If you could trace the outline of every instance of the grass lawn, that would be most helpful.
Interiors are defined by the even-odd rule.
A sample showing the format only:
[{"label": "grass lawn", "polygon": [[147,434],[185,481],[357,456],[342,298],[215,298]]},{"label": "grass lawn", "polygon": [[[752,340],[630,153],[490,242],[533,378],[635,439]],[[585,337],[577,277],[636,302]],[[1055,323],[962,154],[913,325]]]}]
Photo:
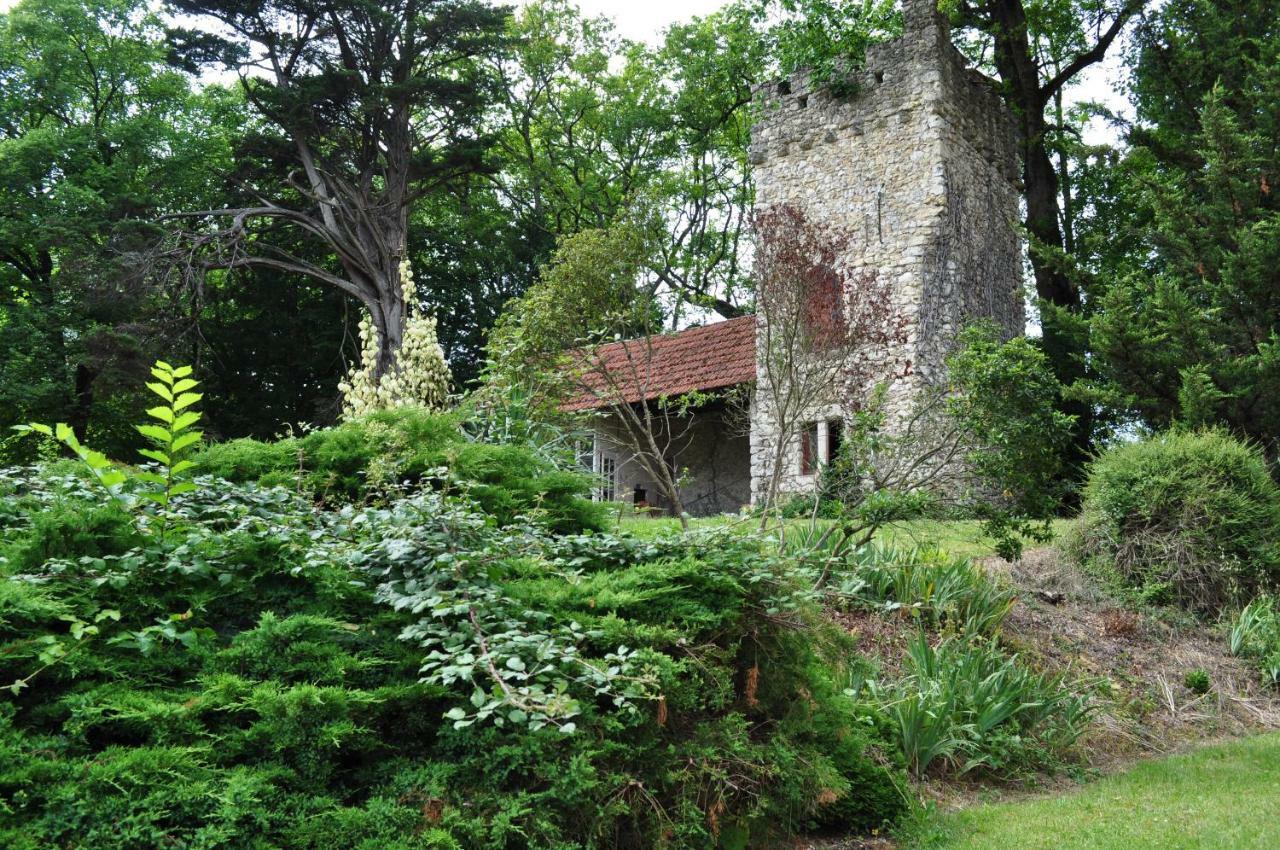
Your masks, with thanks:
[{"label": "grass lawn", "polygon": [[[982,538],[978,520],[920,520],[897,524],[884,530],[879,536],[878,541],[901,547],[920,546],[936,546],[956,555],[971,557],[983,557],[994,554],[990,540]],[[679,521],[669,517],[648,517],[628,512],[622,516],[620,528],[641,537],[654,537],[679,531]],[[690,527],[701,528],[724,526],[736,528],[746,533],[758,528],[759,520],[748,517],[727,515],[693,519]],[[1059,520],[1054,523],[1055,537],[1066,528],[1067,521]],[[793,520],[788,522],[803,523],[808,520]]]},{"label": "grass lawn", "polygon": [[1064,795],[1012,803],[983,805],[939,817],[935,832],[916,845],[940,850],[997,850],[1001,848],[1071,850],[1131,850],[1135,848],[1227,850],[1280,847],[1280,734],[1271,734],[1201,749],[1191,754],[1143,763],[1125,773],[1108,777]]}]

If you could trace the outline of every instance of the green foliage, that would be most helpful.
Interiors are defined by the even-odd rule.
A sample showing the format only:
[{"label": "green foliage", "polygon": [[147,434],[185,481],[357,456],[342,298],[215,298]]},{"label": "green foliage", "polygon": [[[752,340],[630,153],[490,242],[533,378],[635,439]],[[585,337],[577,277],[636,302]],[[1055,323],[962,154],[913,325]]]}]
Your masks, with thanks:
[{"label": "green foliage", "polygon": [[1173,431],[1138,442],[1117,445],[1100,456],[1091,467],[1075,549],[1086,567],[1120,587],[1154,601],[1171,601],[1206,614],[1254,597],[1280,580],[1280,494],[1259,451],[1219,431]]},{"label": "green foliage", "polygon": [[139,450],[142,456],[159,464],[160,472],[147,470],[136,474],[137,480],[161,489],[140,491],[139,496],[167,509],[174,497],[195,490],[195,484],[180,477],[194,466],[188,456],[197,449],[203,434],[192,427],[201,419],[201,413],[188,409],[203,397],[192,391],[199,383],[191,377],[191,366],[173,367],[163,361],[157,361],[150,372],[156,381],[147,384],[148,388],[166,403],[145,411],[157,423],[136,426],[138,431],[152,446]]},{"label": "green foliage", "polygon": [[955,558],[935,550],[892,550],[867,545],[846,559],[823,565],[832,575],[825,592],[832,604],[862,607],[895,618],[909,617],[919,628],[909,646],[905,674],[899,678],[884,682],[860,670],[853,674],[848,694],[887,713],[890,727],[909,768],[919,777],[938,765],[963,772],[975,770],[1006,776],[1057,767],[1087,726],[1094,709],[1090,684],[1036,671],[999,645],[1000,628],[1016,601],[1012,589],[967,559]]},{"label": "green foliage", "polygon": [[641,225],[625,219],[607,228],[581,231],[563,239],[542,274],[541,280],[513,305],[494,333],[495,346],[490,358],[499,363],[514,358],[518,364],[534,363],[599,338],[632,337],[652,330],[652,305],[641,298],[637,288],[639,276],[654,249]]},{"label": "green foliage", "polygon": [[199,383],[190,377],[192,370],[189,366],[175,367],[158,360],[150,372],[156,381],[147,383],[147,388],[164,403],[148,409],[146,413],[154,422],[135,426],[138,433],[145,437],[151,447],[138,450],[143,457],[159,465],[159,471],[149,468],[139,470],[115,464],[102,453],[82,445],[70,425],[61,422],[53,426],[37,423],[13,426],[20,434],[34,434],[55,440],[74,454],[116,508],[125,511],[135,510],[140,500],[157,506],[161,534],[169,521],[173,497],[196,490],[196,486],[186,474],[194,465],[188,457],[199,445],[203,433],[192,428],[202,415],[189,408],[203,397],[192,391]]},{"label": "green foliage", "polygon": [[1049,520],[1063,500],[1064,454],[1070,439],[1073,418],[1061,411],[1062,389],[1045,354],[1024,336],[1002,342],[995,326],[980,323],[962,330],[957,350],[946,360],[953,391],[947,401],[949,415],[967,435],[965,461],[974,469],[981,486],[995,490],[996,498],[975,498],[974,507],[1002,557],[1014,561],[1021,555],[1023,536],[1042,542],[1050,538]]},{"label": "green foliage", "polygon": [[82,445],[71,427],[65,423],[58,423],[52,426],[38,423],[13,426],[19,434],[33,434],[54,440],[68,449],[81,461],[85,470],[92,476],[103,491],[114,504],[121,507],[128,507],[131,503],[125,492],[124,486],[129,480],[129,476],[102,453]]},{"label": "green foliage", "polygon": [[[145,372],[153,350],[172,346],[177,324],[193,319],[184,287],[158,285],[163,266],[152,261],[157,231],[152,220],[182,204],[202,204],[214,181],[225,192],[228,161],[226,91],[217,87],[194,93],[190,77],[170,63],[165,24],[155,8],[138,0],[21,0],[0,11],[0,113],[6,117],[0,145],[0,307],[0,427],[33,420],[70,422],[81,441],[118,458],[133,442],[131,385]],[[0,446],[3,462],[30,461],[32,443]]]},{"label": "green foliage", "polygon": [[1208,693],[1212,687],[1212,682],[1209,673],[1202,668],[1196,668],[1188,671],[1183,678],[1184,686],[1193,693],[1197,695],[1203,695]]},{"label": "green foliage", "polygon": [[130,514],[115,505],[87,508],[79,503],[64,507],[56,506],[42,510],[32,504],[28,527],[8,547],[6,556],[12,568],[22,572],[34,571],[50,559],[73,559],[83,556],[118,555],[136,546],[141,539]]},{"label": "green foliage", "polygon": [[211,445],[192,459],[197,471],[235,482],[255,482],[267,485],[286,485],[325,503],[357,502],[386,497],[407,485],[462,489],[501,524],[511,523],[518,516],[532,516],[556,530],[571,531],[603,527],[605,508],[582,497],[589,485],[586,476],[560,469],[523,446],[490,444],[468,440],[455,417],[405,407],[372,414],[337,426],[271,442],[242,439]]},{"label": "green foliage", "polygon": [[1193,427],[1220,425],[1261,444],[1268,455],[1275,455],[1280,435],[1277,330],[1280,326],[1280,195],[1276,176],[1280,171],[1280,126],[1273,108],[1280,85],[1280,36],[1272,27],[1240,27],[1240,23],[1272,12],[1265,0],[1170,0],[1144,18],[1133,33],[1131,90],[1137,119],[1129,133],[1129,150],[1098,158],[1085,169],[1100,198],[1086,206],[1099,211],[1082,229],[1082,253],[1090,272],[1086,280],[1095,309],[1088,329],[1098,375],[1090,398],[1160,430],[1177,423]]},{"label": "green foliage", "polygon": [[1015,596],[1012,588],[988,574],[968,558],[955,557],[937,550],[924,549],[894,550],[869,546],[855,554],[851,568],[837,576],[832,589],[849,603],[871,606],[887,613],[907,614],[928,628],[973,637],[995,637],[1014,604]]},{"label": "green foliage", "polygon": [[866,49],[869,44],[899,35],[902,28],[901,15],[892,2],[854,0],[753,0],[759,15],[773,17],[774,23],[769,32],[773,53],[784,75],[807,71],[818,85],[830,85],[836,94],[847,95],[855,93],[847,78],[863,67]]},{"label": "green foliage", "polygon": [[1090,695],[1062,678],[1029,670],[1016,656],[1005,656],[993,642],[947,637],[934,645],[923,631],[909,644],[906,676],[887,693],[879,693],[873,682],[868,690],[882,700],[898,732],[903,752],[913,773],[921,776],[936,762],[964,772],[979,770],[1005,775],[1054,765],[1086,729],[1094,709]]},{"label": "green foliage", "polygon": [[[905,805],[878,709],[844,695],[839,684],[862,665],[845,635],[821,618],[805,567],[772,554],[769,542],[725,531],[648,540],[606,535],[553,536],[543,525],[515,520],[501,526],[459,490],[424,491],[371,506],[325,508],[285,490],[199,479],[197,489],[173,495],[165,534],[102,513],[97,492],[52,468],[0,474],[0,491],[25,507],[3,525],[0,595],[0,675],[21,685],[0,711],[0,840],[6,847],[271,846],[322,848],[699,847],[771,841],[805,829],[880,827]],[[418,417],[415,433],[455,432],[452,422]],[[60,540],[49,528],[88,530]]]},{"label": "green foliage", "polygon": [[1232,623],[1229,638],[1229,648],[1232,655],[1253,659],[1260,669],[1265,683],[1280,686],[1280,613],[1277,609],[1273,597],[1261,596],[1254,599],[1242,609]]}]

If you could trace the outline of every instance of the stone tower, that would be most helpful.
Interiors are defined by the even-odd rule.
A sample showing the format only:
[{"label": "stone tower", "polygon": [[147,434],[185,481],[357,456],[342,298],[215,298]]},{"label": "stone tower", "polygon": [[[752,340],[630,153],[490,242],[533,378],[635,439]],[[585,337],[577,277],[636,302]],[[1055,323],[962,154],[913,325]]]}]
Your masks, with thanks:
[{"label": "stone tower", "polygon": [[[1023,332],[1025,321],[1021,280],[1021,247],[1016,225],[1019,209],[1019,167],[1014,119],[987,78],[971,69],[950,41],[947,22],[936,10],[936,0],[902,0],[905,33],[898,39],[868,47],[864,69],[852,76],[852,95],[841,97],[810,83],[804,73],[757,90],[761,117],[754,129],[750,153],[757,182],[757,209],[786,203],[802,210],[815,225],[833,224],[850,235],[850,256],[842,257],[847,281],[870,275],[890,287],[895,308],[906,323],[906,350],[896,354],[911,363],[912,375],[895,383],[890,392],[890,410],[903,411],[922,386],[943,380],[944,359],[961,327],[977,318],[992,319],[1009,337]],[[758,499],[774,455],[768,447],[775,426],[765,405],[758,405],[752,416],[753,491]],[[784,491],[810,488],[798,447],[784,460]],[[837,406],[813,414],[821,430],[819,460],[826,460],[827,423],[842,418]],[[856,295],[846,283],[845,303]]]}]

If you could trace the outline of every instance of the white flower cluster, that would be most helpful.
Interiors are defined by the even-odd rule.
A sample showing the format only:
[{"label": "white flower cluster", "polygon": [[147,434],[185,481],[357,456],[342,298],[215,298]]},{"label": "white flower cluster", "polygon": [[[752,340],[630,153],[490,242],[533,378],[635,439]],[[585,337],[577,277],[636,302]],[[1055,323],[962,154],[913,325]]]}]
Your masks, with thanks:
[{"label": "white flower cluster", "polygon": [[437,337],[436,320],[428,315],[414,315],[412,307],[416,300],[416,289],[408,259],[402,261],[399,270],[406,312],[405,327],[402,345],[395,354],[393,365],[378,379],[375,374],[380,336],[367,315],[360,322],[361,360],[339,384],[343,419],[352,419],[375,411],[404,406],[417,406],[432,410],[442,410],[446,406],[450,382],[450,373]]}]

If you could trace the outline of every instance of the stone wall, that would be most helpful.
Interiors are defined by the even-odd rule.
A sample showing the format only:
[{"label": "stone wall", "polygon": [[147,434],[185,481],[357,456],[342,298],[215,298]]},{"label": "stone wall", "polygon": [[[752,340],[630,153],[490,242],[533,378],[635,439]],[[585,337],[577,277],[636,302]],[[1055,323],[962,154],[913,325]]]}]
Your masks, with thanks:
[{"label": "stone wall", "polygon": [[[904,0],[904,35],[897,40],[869,47],[864,69],[849,78],[848,96],[835,96],[828,87],[812,85],[804,73],[757,90],[758,119],[749,155],[755,168],[758,208],[787,203],[802,209],[813,224],[837,226],[852,237],[849,255],[843,258],[847,311],[858,294],[855,282],[870,276],[891,287],[894,308],[906,321],[906,344],[892,359],[910,363],[910,374],[891,387],[890,410],[903,415],[924,386],[943,381],[944,359],[961,327],[977,318],[991,318],[1010,336],[1022,333],[1025,323],[1021,277],[1021,247],[1017,232],[1019,168],[1015,122],[988,79],[969,68],[949,39],[947,23],[937,12],[935,0]],[[758,404],[752,427],[753,492],[759,497],[768,474],[770,437],[777,429],[766,404]],[[792,476],[795,458],[788,456],[785,490],[804,489],[812,484]]]}]

